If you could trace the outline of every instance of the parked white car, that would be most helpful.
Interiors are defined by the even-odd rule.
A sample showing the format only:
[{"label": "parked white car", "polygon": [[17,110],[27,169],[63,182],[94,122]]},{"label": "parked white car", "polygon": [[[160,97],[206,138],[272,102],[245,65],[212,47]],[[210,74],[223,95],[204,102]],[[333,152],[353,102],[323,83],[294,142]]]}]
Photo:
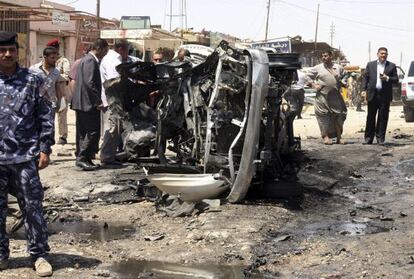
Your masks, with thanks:
[{"label": "parked white car", "polygon": [[414,122],[414,61],[412,61],[407,72],[407,74],[402,81],[401,86],[401,99],[403,103],[403,107],[405,120],[407,122]]}]

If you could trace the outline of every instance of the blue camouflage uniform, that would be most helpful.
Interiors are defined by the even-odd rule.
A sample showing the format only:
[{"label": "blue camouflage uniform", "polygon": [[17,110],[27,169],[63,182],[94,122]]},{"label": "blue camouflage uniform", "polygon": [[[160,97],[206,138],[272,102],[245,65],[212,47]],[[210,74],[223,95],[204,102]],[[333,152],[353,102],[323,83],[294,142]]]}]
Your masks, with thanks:
[{"label": "blue camouflage uniform", "polygon": [[43,189],[39,178],[37,162],[40,152],[51,154],[51,147],[54,143],[54,115],[50,101],[38,91],[43,81],[38,77],[30,73],[24,68],[17,67],[16,72],[11,76],[0,73],[0,259],[9,258],[9,239],[5,229],[7,210],[7,200],[9,192],[16,195],[23,217],[28,247],[28,251],[34,259],[47,254],[50,249],[47,242],[48,238],[47,225],[44,218],[42,205],[43,197]]}]

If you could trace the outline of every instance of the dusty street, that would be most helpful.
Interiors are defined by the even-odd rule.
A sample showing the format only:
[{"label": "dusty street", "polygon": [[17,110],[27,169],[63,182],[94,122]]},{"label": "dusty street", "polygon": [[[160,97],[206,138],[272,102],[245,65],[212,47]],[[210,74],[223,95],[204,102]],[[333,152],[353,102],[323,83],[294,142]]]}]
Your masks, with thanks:
[{"label": "dusty street", "polygon": [[[304,195],[287,200],[248,200],[241,204],[225,204],[191,217],[167,217],[156,209],[152,201],[143,201],[134,195],[134,186],[142,174],[131,165],[121,169],[101,169],[95,172],[83,172],[76,169],[74,159],[74,114],[70,111],[70,132],[69,145],[54,146],[51,166],[41,172],[45,193],[45,209],[50,225],[51,261],[56,270],[52,278],[246,278],[351,278],[414,278],[414,171],[411,164],[414,160],[413,124],[403,122],[401,106],[392,106],[391,110],[386,145],[362,145],[366,113],[350,109],[344,128],[346,145],[326,146],[322,144],[312,106],[305,110],[303,119],[295,121],[296,134],[302,137],[303,160],[298,182],[304,188]],[[35,274],[27,257],[22,230],[11,237],[11,268],[0,273],[0,278],[34,278]]]}]

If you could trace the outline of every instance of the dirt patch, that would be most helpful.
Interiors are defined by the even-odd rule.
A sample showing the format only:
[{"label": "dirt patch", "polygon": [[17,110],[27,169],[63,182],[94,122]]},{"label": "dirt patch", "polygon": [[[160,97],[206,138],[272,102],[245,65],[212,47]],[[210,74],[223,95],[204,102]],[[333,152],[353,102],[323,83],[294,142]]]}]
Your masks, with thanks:
[{"label": "dirt patch", "polygon": [[[295,125],[296,133],[308,138],[302,142],[305,157],[296,181],[283,184],[285,190],[296,182],[303,188],[303,195],[290,199],[248,199],[240,204],[224,204],[213,210],[186,217],[172,218],[157,210],[154,202],[142,199],[137,193],[137,182],[143,177],[133,165],[120,169],[102,169],[93,173],[81,172],[74,167],[73,145],[55,146],[54,152],[72,156],[53,156],[54,165],[40,172],[45,189],[45,211],[51,223],[50,245],[52,249],[51,260],[56,269],[55,278],[162,278],[156,269],[185,273],[189,270],[192,275],[206,274],[212,278],[262,278],[342,278],[413,278],[414,256],[414,187],[411,180],[414,149],[413,138],[407,136],[392,138],[392,132],[387,135],[388,145],[361,145],[363,135],[358,132],[367,115],[350,110],[345,126],[347,145],[324,146],[319,138],[316,120],[308,112]],[[21,237],[11,238],[11,269],[2,272],[2,278],[34,278],[34,273],[27,257],[25,240]],[[413,134],[412,130],[398,117],[402,107],[391,107],[390,130],[399,129],[402,135]]]}]

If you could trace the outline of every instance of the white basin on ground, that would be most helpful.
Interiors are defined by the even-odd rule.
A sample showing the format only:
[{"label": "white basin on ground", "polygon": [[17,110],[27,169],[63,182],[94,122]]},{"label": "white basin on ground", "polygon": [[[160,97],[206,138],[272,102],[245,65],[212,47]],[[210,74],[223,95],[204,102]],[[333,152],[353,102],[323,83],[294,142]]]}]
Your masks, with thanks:
[{"label": "white basin on ground", "polygon": [[202,199],[217,198],[228,186],[224,184],[224,180],[220,179],[218,174],[182,174],[160,173],[148,175],[146,176],[151,183],[162,191],[174,195],[179,195],[180,199],[184,201],[201,201]]}]

